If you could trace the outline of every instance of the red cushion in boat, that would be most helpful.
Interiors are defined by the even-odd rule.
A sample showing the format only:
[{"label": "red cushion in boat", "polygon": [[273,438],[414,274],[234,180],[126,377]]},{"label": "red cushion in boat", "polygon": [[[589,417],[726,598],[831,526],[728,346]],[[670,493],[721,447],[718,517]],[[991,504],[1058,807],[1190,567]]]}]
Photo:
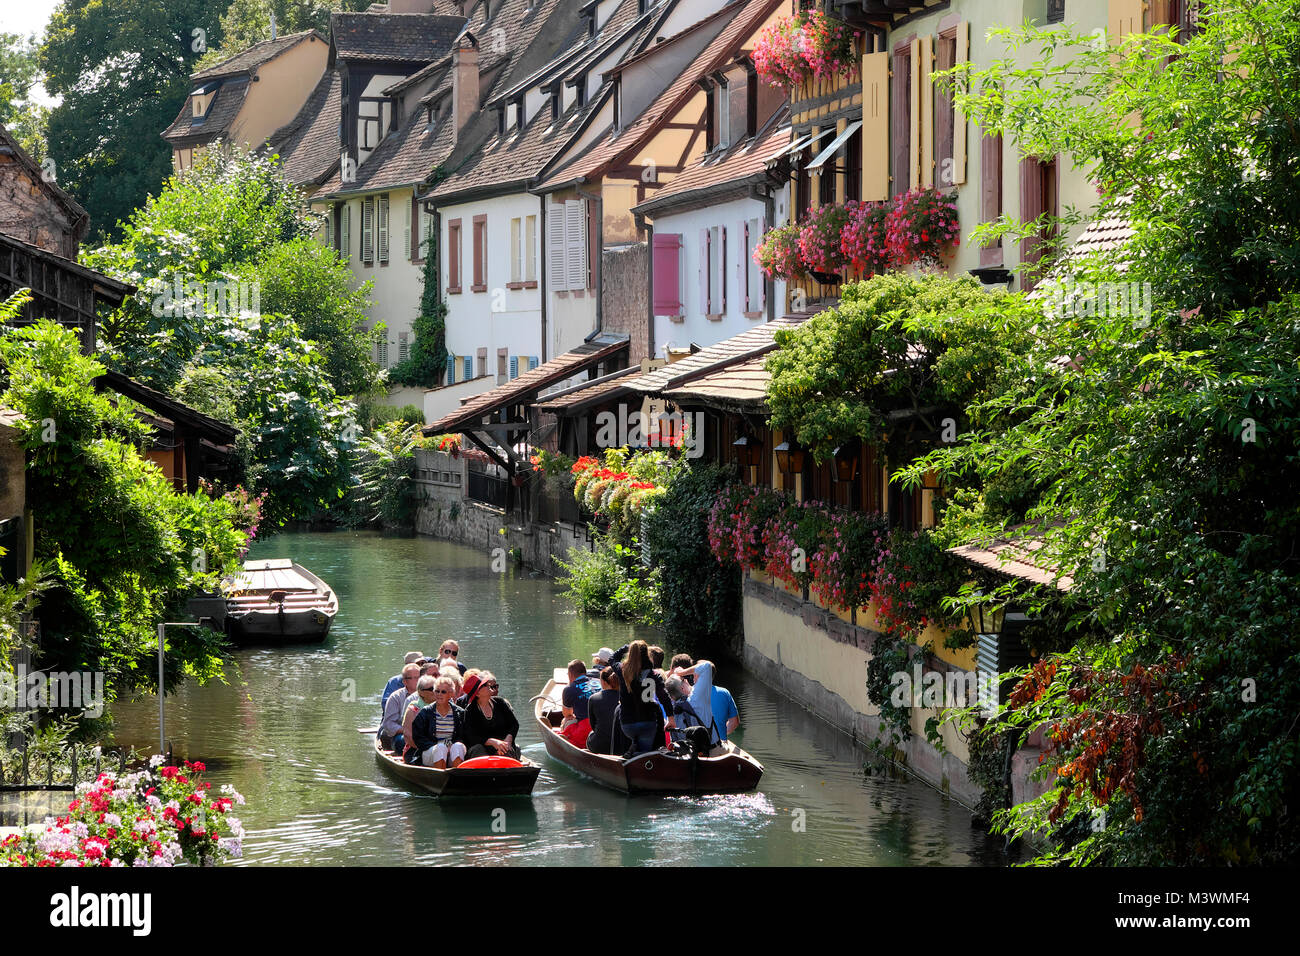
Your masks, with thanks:
[{"label": "red cushion in boat", "polygon": [[521,762],[508,757],[496,756],[484,756],[464,761],[458,766],[462,769],[489,769],[516,768],[524,766]]}]

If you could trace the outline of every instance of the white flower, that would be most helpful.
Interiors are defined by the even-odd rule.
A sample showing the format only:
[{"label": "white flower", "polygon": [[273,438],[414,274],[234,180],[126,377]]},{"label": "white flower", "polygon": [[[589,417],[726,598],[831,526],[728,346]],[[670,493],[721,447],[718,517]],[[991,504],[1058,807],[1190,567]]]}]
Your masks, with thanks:
[{"label": "white flower", "polygon": [[150,768],[155,768],[165,763],[166,758],[162,755],[156,754],[150,757],[149,764]]},{"label": "white flower", "polygon": [[105,815],[104,822],[106,826],[117,828],[121,827],[122,823],[121,817],[113,813],[106,813]]},{"label": "white flower", "polygon": [[146,799],[147,805],[154,809],[157,809],[161,807],[161,800],[155,795],[150,794]]},{"label": "white flower", "polygon": [[236,838],[222,838],[218,840],[218,848],[228,853],[233,858],[242,858],[242,844],[240,840]]}]

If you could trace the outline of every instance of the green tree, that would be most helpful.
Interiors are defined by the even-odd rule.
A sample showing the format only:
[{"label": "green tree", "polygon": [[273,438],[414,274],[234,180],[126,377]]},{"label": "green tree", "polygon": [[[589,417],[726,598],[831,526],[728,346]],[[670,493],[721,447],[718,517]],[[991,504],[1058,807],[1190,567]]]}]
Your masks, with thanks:
[{"label": "green tree", "polygon": [[435,237],[430,234],[422,277],[422,293],[418,314],[413,323],[414,338],[408,359],[389,369],[389,380],[395,384],[427,388],[436,387],[442,383],[446,368],[445,328],[448,309],[439,292],[437,261],[437,249]]},{"label": "green tree", "polygon": [[226,0],[65,0],[52,16],[39,56],[48,91],[63,99],[49,116],[49,153],[57,163],[61,183],[89,212],[93,237],[118,236],[117,223],[130,215],[171,173],[171,149],[159,136],[175,118],[189,93],[189,78],[200,55],[221,42],[220,15],[226,7]]},{"label": "green tree", "polygon": [[1003,726],[1052,728],[1056,790],[999,818],[1004,832],[1047,836],[1055,842],[1048,861],[1190,865],[1287,862],[1300,855],[1300,826],[1294,813],[1300,772],[1294,717],[1300,705],[1300,514],[1291,491],[1300,457],[1300,182],[1300,1],[1201,4],[1200,32],[1181,45],[1166,35],[1133,35],[1116,51],[1063,31],[1014,31],[1009,42],[1042,50],[1028,66],[1004,60],[964,78],[960,105],[986,130],[1000,130],[1028,154],[1071,153],[1074,164],[1093,171],[1102,197],[1097,215],[1128,219],[1137,233],[1120,256],[1066,263],[1074,280],[1150,283],[1153,308],[1075,308],[1095,287],[1045,296],[1034,344],[1008,359],[1003,391],[978,398],[970,417],[1002,423],[932,453],[909,470],[914,481],[929,469],[993,480],[1025,471],[1038,483],[1030,513],[1045,543],[1036,559],[1073,577],[1062,626],[1083,635],[1071,651],[1043,656],[1005,708]]},{"label": "green tree", "polygon": [[16,34],[0,33],[0,122],[28,153],[40,163],[46,156],[46,128],[48,120],[48,109],[31,99],[32,88],[40,78],[38,59],[38,46],[35,41]]}]

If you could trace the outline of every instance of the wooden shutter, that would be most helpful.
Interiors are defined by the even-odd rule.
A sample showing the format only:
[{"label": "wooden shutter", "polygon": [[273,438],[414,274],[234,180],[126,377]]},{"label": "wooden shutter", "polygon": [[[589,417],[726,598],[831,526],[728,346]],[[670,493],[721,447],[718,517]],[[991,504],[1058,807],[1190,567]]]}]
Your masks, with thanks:
[{"label": "wooden shutter", "polygon": [[910,75],[908,102],[909,139],[908,144],[908,179],[906,188],[911,191],[920,187],[921,145],[921,72],[922,68],[920,38],[914,38],[911,42],[909,51]]},{"label": "wooden shutter", "polygon": [[565,204],[565,240],[566,288],[573,290],[581,290],[587,288],[587,267],[584,200],[568,200]]},{"label": "wooden shutter", "polygon": [[[1002,216],[1003,143],[1001,134],[981,135],[981,222],[991,222]],[[981,248],[980,257],[981,266],[1003,266],[1002,242],[1000,238],[995,245]]]},{"label": "wooden shutter", "polygon": [[891,195],[897,195],[908,191],[910,178],[909,165],[911,133],[910,108],[910,47],[897,50],[893,56],[890,151],[891,149]]},{"label": "wooden shutter", "polygon": [[[953,143],[952,147],[953,169],[953,181],[956,186],[966,183],[967,143],[967,119],[963,111],[954,104],[953,109]],[[961,21],[956,28],[955,65],[959,66],[969,61],[969,37],[970,25],[968,21]]]},{"label": "wooden shutter", "polygon": [[344,203],[341,211],[340,222],[340,244],[343,257],[345,261],[350,261],[350,204]]},{"label": "wooden shutter", "polygon": [[889,198],[889,168],[890,148],[888,96],[889,54],[884,51],[863,56],[863,125],[861,129],[862,161],[861,200],[866,201],[881,201]]},{"label": "wooden shutter", "polygon": [[449,273],[448,284],[449,289],[459,293],[462,286],[461,265],[461,219],[449,221],[448,232],[448,269]]},{"label": "wooden shutter", "polygon": [[[1020,217],[1023,222],[1028,223],[1048,211],[1044,206],[1046,164],[1033,157],[1025,157],[1020,163]],[[1022,237],[1020,249],[1021,264],[1026,267],[1022,274],[1022,283],[1025,291],[1030,291],[1037,283],[1036,269],[1043,256],[1043,240],[1036,232]]]},{"label": "wooden shutter", "polygon": [[539,356],[529,356],[529,371],[536,368],[540,365]]},{"label": "wooden shutter", "polygon": [[462,357],[463,373],[463,380],[469,380],[473,378],[473,358],[467,355]]},{"label": "wooden shutter", "polygon": [[548,273],[547,280],[551,289],[561,291],[569,289],[565,261],[565,237],[567,213],[566,204],[552,202],[548,219],[547,237],[548,247],[547,251]]},{"label": "wooden shutter", "polygon": [[379,213],[378,217],[379,225],[378,231],[379,261],[386,264],[389,260],[389,215],[390,207],[388,194],[379,197],[378,204]]},{"label": "wooden shutter", "polygon": [[698,263],[700,287],[700,306],[702,314],[707,315],[711,314],[711,306],[709,282],[709,257],[710,237],[708,229],[701,229],[699,233]]},{"label": "wooden shutter", "polygon": [[446,359],[446,384],[450,385],[455,383],[455,372],[456,366],[455,357],[449,354]]},{"label": "wooden shutter", "polygon": [[728,242],[728,230],[725,225],[718,227],[721,246],[720,245],[717,274],[719,282],[718,295],[719,302],[718,313],[725,315],[727,308],[727,293],[726,270]]},{"label": "wooden shutter", "polygon": [[510,356],[510,370],[509,375],[511,379],[517,378],[519,374],[519,356]]},{"label": "wooden shutter", "polygon": [[748,262],[751,250],[748,220],[737,223],[737,236],[741,243],[737,257],[737,281],[736,292],[742,312],[751,312],[750,305],[749,271]]},{"label": "wooden shutter", "polygon": [[1109,38],[1112,45],[1118,45],[1127,34],[1144,32],[1145,0],[1109,0],[1107,21]]},{"label": "wooden shutter", "polygon": [[362,202],[362,221],[361,262],[368,264],[373,261],[373,198],[364,198]]},{"label": "wooden shutter", "polygon": [[680,292],[680,254],[682,239],[680,234],[655,233],[653,237],[652,284],[653,314],[679,317],[683,313]]},{"label": "wooden shutter", "polygon": [[919,183],[922,188],[928,188],[934,186],[934,86],[932,75],[934,67],[933,46],[933,36],[927,35],[919,39],[920,60],[919,81],[920,105],[919,113],[920,141],[918,154],[919,162]]},{"label": "wooden shutter", "polygon": [[474,291],[484,291],[486,287],[486,265],[485,261],[486,243],[486,215],[475,215],[473,222],[472,236],[473,250],[473,285]]},{"label": "wooden shutter", "polygon": [[413,231],[412,227],[415,205],[411,198],[407,198],[404,203],[404,223],[403,246],[406,251],[406,257],[411,260],[418,258],[417,252],[413,250],[411,242]]},{"label": "wooden shutter", "polygon": [[[754,311],[762,311],[766,306],[766,294],[768,279],[765,274],[760,271],[756,263],[754,266],[754,275],[757,283],[759,294],[758,308]],[[768,228],[768,224],[765,213],[760,222],[760,237],[766,234]],[[756,238],[755,245],[757,245],[758,239]]]}]

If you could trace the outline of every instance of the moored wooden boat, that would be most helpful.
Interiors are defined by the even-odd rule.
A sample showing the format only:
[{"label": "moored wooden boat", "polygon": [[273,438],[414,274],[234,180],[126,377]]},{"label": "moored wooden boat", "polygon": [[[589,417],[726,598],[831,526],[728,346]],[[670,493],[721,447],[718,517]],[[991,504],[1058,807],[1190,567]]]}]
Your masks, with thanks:
[{"label": "moored wooden boat", "polygon": [[246,643],[288,643],[322,641],[327,636],[339,606],[337,596],[326,583],[310,571],[287,558],[245,562],[241,572],[223,581],[225,604],[225,630],[234,640]]},{"label": "moored wooden boat", "polygon": [[618,756],[598,754],[576,747],[557,731],[562,715],[560,695],[568,680],[565,669],[557,669],[534,702],[534,716],[548,753],[551,757],[606,786],[627,794],[681,794],[694,795],[743,792],[755,789],[763,772],[763,766],[745,751],[729,741],[714,746],[708,756],[686,756],[660,751],[641,754],[627,759]]},{"label": "moored wooden boat", "polygon": [[522,757],[517,766],[484,767],[480,766],[464,766],[444,770],[416,765],[407,764],[391,751],[384,750],[379,740],[375,738],[373,742],[377,758],[384,767],[404,781],[439,796],[493,796],[530,795],[542,767]]}]

